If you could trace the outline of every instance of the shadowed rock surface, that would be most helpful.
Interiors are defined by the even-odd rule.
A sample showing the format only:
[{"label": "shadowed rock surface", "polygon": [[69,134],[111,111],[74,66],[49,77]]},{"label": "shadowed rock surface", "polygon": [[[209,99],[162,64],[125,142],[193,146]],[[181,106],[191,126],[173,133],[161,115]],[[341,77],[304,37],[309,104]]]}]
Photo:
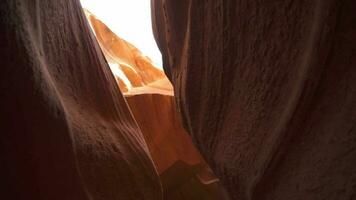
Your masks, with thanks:
[{"label": "shadowed rock surface", "polygon": [[[164,198],[168,200],[229,200],[229,199],[224,189],[218,179],[211,180],[211,175],[215,176],[210,170],[210,172],[202,165],[190,165],[180,160],[176,162],[161,174],[161,178],[164,194]],[[205,181],[204,178],[208,178],[206,179],[211,181]],[[204,174],[208,174],[208,176],[204,177]]]},{"label": "shadowed rock surface", "polygon": [[163,198],[159,179],[141,132],[131,114],[89,26],[78,0],[60,0],[37,1],[23,0],[3,0],[0,4],[0,60],[1,64],[0,83],[0,185],[1,199],[28,200],[107,200],[111,199],[130,200],[142,199],[155,200]]},{"label": "shadowed rock surface", "polygon": [[351,0],[275,1],[212,0],[204,1],[180,0],[152,0],[153,28],[158,45],[163,55],[164,69],[174,87],[176,101],[185,126],[199,150],[228,190],[232,199],[264,199],[279,200],[308,199],[312,200],[331,199],[356,199],[356,135],[355,131],[356,115],[356,2]]}]

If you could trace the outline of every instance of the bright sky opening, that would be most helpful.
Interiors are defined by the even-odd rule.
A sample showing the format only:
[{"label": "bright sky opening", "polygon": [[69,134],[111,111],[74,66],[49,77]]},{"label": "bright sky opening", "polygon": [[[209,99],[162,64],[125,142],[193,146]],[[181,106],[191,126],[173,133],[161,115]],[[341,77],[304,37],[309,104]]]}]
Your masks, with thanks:
[{"label": "bright sky opening", "polygon": [[138,48],[142,53],[150,58],[158,68],[162,69],[162,61],[161,54],[157,46],[153,35],[151,21],[151,17],[150,0],[80,0],[83,7],[92,13],[101,20],[115,33],[119,36],[132,44]]}]

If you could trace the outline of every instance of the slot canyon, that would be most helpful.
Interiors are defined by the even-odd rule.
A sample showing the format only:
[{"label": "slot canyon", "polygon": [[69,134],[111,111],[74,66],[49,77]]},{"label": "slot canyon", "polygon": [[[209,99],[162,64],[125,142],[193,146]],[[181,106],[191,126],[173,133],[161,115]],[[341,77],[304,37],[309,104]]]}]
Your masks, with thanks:
[{"label": "slot canyon", "polygon": [[204,1],[184,0],[151,0],[152,29],[155,40],[162,55],[163,71],[155,67],[154,62],[132,44],[112,31],[109,26],[89,10],[83,9],[80,0],[1,0],[0,5],[0,186],[0,199],[9,200],[326,200],[356,200],[356,1],[350,0],[208,0]]}]

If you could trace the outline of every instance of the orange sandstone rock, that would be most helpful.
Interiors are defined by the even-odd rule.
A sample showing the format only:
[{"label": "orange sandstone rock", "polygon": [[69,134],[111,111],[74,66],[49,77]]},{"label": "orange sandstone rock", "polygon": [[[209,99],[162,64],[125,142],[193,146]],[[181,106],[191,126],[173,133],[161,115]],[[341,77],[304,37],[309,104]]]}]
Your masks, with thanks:
[{"label": "orange sandstone rock", "polygon": [[93,15],[87,11],[87,14],[96,36],[105,55],[109,63],[110,62],[119,64],[120,68],[130,81],[133,87],[136,87],[148,84],[160,79],[165,78],[164,72],[154,67],[150,59],[142,54],[138,49],[123,39],[119,37],[114,33],[103,23]]}]

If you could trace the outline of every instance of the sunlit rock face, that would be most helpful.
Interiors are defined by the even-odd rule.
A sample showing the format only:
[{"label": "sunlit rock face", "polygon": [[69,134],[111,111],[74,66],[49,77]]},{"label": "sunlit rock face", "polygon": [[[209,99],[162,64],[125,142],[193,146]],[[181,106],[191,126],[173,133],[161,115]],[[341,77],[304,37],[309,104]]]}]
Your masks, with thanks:
[{"label": "sunlit rock face", "polygon": [[356,23],[356,2],[352,0],[340,1],[335,0],[317,1],[260,1],[224,0],[196,1],[152,0],[153,26],[156,39],[163,55],[164,69],[172,82],[174,87],[176,101],[184,123],[201,153],[228,189],[232,199],[265,199],[278,200],[309,199],[313,200],[330,199],[354,199],[356,180],[356,135],[355,131],[356,113]]},{"label": "sunlit rock face", "polygon": [[[155,82],[162,79],[167,79],[165,75],[162,71],[156,68],[148,57],[143,55],[137,48],[123,39],[119,37],[108,28],[107,26],[88,11],[86,11],[86,14],[103,51],[103,52],[111,67],[113,72],[119,80],[123,81],[128,89],[123,88],[123,85],[120,85],[120,89],[125,93],[132,89],[146,86]],[[164,89],[167,93],[169,90],[172,95],[172,87],[168,80],[166,80],[163,84],[159,84],[167,88]]]},{"label": "sunlit rock face", "polygon": [[78,0],[60,0],[33,1],[25,0],[2,0],[0,7],[0,60],[1,64],[0,83],[0,169],[1,199],[48,200],[105,200],[118,199],[122,200],[135,199],[157,200],[162,198],[160,181],[141,132],[129,110],[123,97],[91,31]]}]

